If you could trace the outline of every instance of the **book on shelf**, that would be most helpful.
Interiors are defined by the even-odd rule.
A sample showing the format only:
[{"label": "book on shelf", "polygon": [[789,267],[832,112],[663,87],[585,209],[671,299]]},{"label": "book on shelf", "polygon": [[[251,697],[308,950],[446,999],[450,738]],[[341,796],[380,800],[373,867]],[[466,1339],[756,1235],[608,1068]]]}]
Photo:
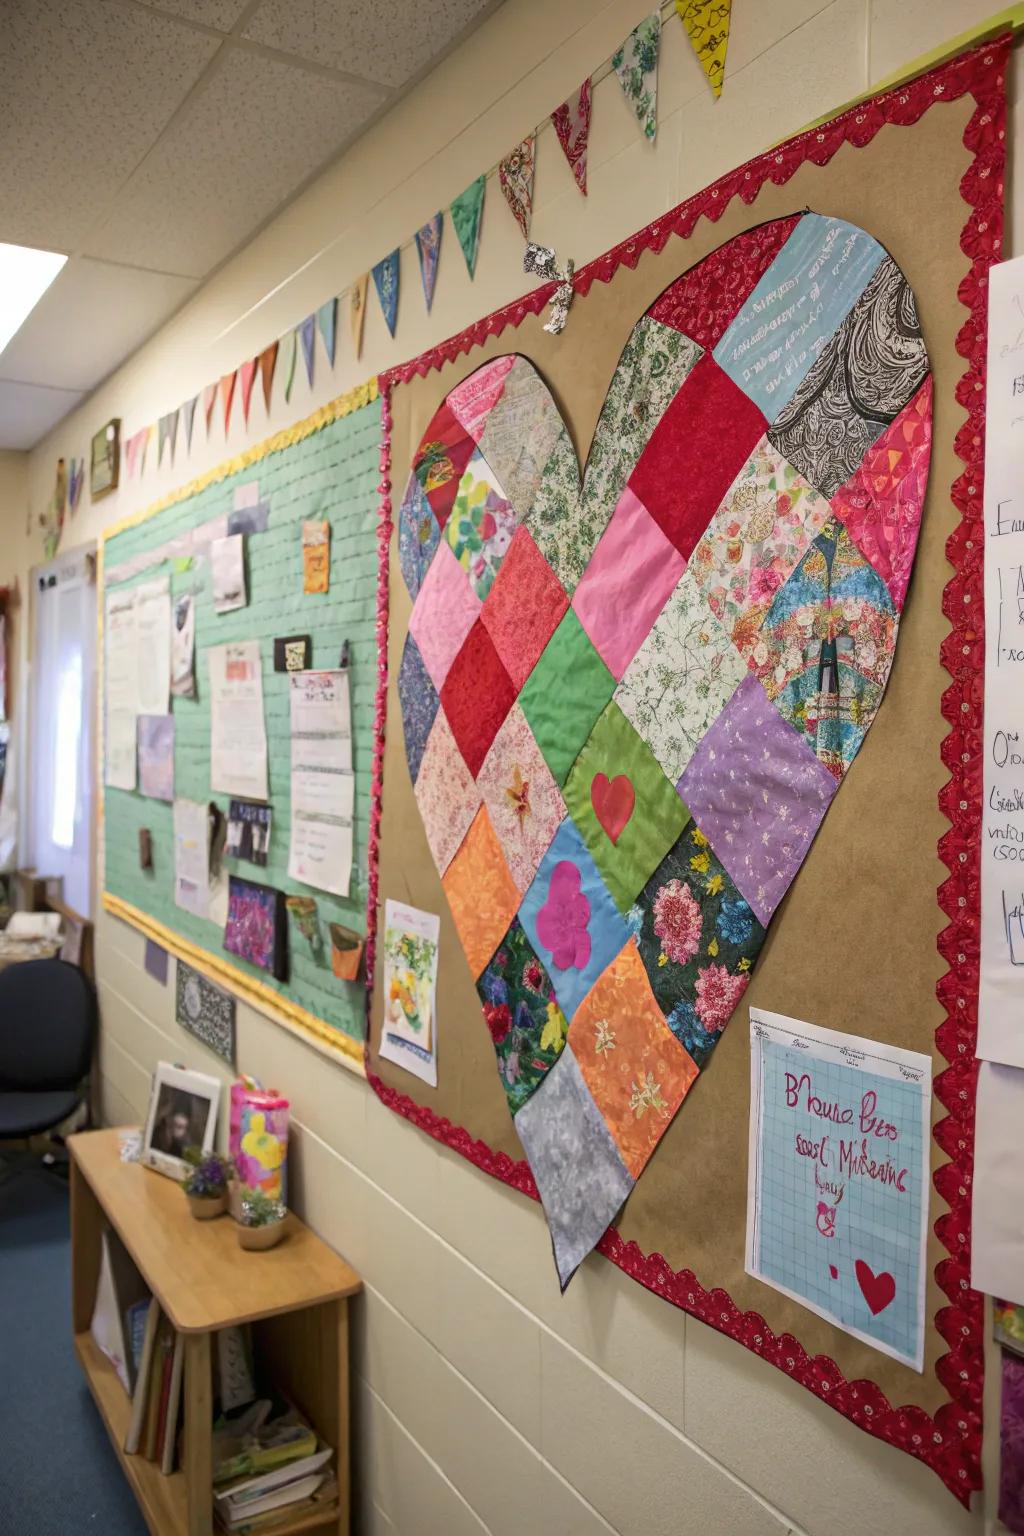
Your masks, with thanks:
[{"label": "book on shelf", "polygon": [[148,1306],[141,1358],[132,1399],[132,1412],[124,1447],[126,1454],[135,1454],[139,1451],[146,1419],[146,1410],[149,1394],[149,1382],[161,1310],[154,1297]]},{"label": "book on shelf", "polygon": [[131,1395],[134,1389],[137,1372],[137,1360],[132,1348],[134,1313],[148,1306],[149,1291],[139,1272],[115,1232],[107,1227],[102,1234],[101,1259],[96,1299],[90,1330],[94,1341],[113,1366],[127,1393]]},{"label": "book on shelf", "polygon": [[250,1509],[243,1512],[233,1524],[227,1524],[219,1510],[215,1510],[215,1524],[219,1530],[230,1532],[232,1536],[245,1536],[258,1532],[262,1536],[273,1536],[276,1531],[288,1531],[299,1517],[310,1515],[322,1510],[325,1517],[330,1513],[338,1498],[338,1483],[333,1473],[329,1473],[310,1494],[258,1514]]},{"label": "book on shelf", "polygon": [[175,1333],[166,1421],[161,1461],[161,1471],[165,1474],[173,1473],[176,1454],[178,1421],[180,1416],[183,1367],[183,1355],[184,1335]]},{"label": "book on shelf", "polygon": [[213,1481],[215,1489],[240,1478],[251,1478],[315,1454],[318,1442],[315,1433],[293,1407],[277,1404],[285,1409],[275,1413],[275,1404],[268,1398],[258,1400],[242,1413],[230,1419],[222,1419],[213,1429]]},{"label": "book on shelf", "polygon": [[145,1458],[152,1461],[157,1460],[157,1441],[159,1425],[159,1413],[168,1335],[171,1326],[166,1316],[161,1315],[158,1325],[157,1336],[150,1365],[145,1414],[145,1431],[142,1443]]},{"label": "book on shelf", "polygon": [[161,1376],[159,1388],[157,1419],[154,1453],[154,1459],[162,1465],[168,1418],[168,1412],[175,1345],[177,1336],[176,1331],[168,1325],[164,1332],[161,1342]]},{"label": "book on shelf", "polygon": [[224,1509],[240,1509],[252,1506],[268,1495],[314,1474],[325,1474],[333,1454],[333,1449],[318,1442],[317,1450],[312,1454],[298,1459],[274,1470],[252,1478],[244,1477],[218,1489],[215,1495],[215,1506]]}]

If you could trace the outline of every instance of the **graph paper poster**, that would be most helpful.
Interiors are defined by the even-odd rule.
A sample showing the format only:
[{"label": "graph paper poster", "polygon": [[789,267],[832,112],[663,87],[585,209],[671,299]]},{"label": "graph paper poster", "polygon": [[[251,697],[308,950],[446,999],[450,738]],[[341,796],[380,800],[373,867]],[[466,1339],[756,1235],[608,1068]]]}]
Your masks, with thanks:
[{"label": "graph paper poster", "polygon": [[865,1342],[921,1371],[923,1367],[931,1082],[930,1057],[751,1008],[751,1092],[746,1271]]}]

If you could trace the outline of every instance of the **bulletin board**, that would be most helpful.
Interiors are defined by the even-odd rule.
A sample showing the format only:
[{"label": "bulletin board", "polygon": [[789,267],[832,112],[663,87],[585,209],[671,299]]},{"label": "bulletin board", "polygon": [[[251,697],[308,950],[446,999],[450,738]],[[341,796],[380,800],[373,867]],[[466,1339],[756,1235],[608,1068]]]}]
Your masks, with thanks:
[{"label": "bulletin board", "polygon": [[[172,600],[186,592],[194,592],[196,697],[173,697],[175,795],[200,802],[213,801],[227,817],[229,796],[210,793],[210,703],[206,650],[212,645],[257,640],[260,648],[272,826],[267,866],[226,858],[228,871],[292,894],[315,897],[325,956],[318,964],[307,941],[289,924],[286,983],[223,949],[222,928],[175,905],[173,804],[105,785],[103,804],[103,906],[235,993],[361,1070],[366,1019],[363,983],[338,980],[331,971],[330,921],[364,934],[368,894],[368,842],[376,680],[376,608],[377,513],[382,413],[374,380],[213,471],[106,534],[102,546],[102,592],[115,591],[109,576],[163,548],[178,535],[232,510],[237,489],[257,482],[260,501],[270,503],[266,530],[246,534],[247,605],[229,613],[214,612],[209,559],[201,556],[183,571],[169,557],[128,578],[125,587],[169,574]],[[310,636],[312,668],[335,669],[348,641],[354,788],[353,866],[348,899],[297,883],[288,876],[290,812],[290,713],[288,672],[274,670],[274,637]],[[302,522],[316,519],[331,523],[330,579],[327,593],[303,593]],[[151,832],[152,869],[140,867],[139,830]]]},{"label": "bulletin board", "polygon": [[[582,464],[620,351],[640,315],[681,274],[739,233],[810,207],[867,229],[899,262],[915,294],[934,378],[934,427],[929,485],[915,567],[888,689],[871,730],[770,930],[752,981],[701,1082],[679,1110],[599,1251],[642,1284],[769,1361],[867,1431],[925,1461],[965,1504],[981,1479],[982,1299],[969,1288],[971,1133],[973,1118],[976,928],[971,817],[976,817],[980,642],[970,617],[980,597],[980,528],[986,270],[1001,252],[1005,40],[982,46],[777,147],[684,203],[578,273],[568,324],[561,336],[543,331],[548,284],[383,378],[391,489],[382,510],[389,603],[387,713],[379,842],[380,922],[386,897],[441,915],[437,1088],[418,1083],[377,1051],[384,1008],[379,964],[372,1001],[367,1074],[384,1103],[497,1178],[536,1199],[537,1191],[502,1090],[478,996],[426,838],[406,759],[397,677],[413,605],[401,573],[395,529],[413,456],[446,393],[488,359],[514,353],[531,360],[553,393]],[[923,1374],[878,1352],[748,1275],[744,1267],[750,1055],[747,1016],[752,1005],[928,1054],[934,1062],[933,1139]]]}]

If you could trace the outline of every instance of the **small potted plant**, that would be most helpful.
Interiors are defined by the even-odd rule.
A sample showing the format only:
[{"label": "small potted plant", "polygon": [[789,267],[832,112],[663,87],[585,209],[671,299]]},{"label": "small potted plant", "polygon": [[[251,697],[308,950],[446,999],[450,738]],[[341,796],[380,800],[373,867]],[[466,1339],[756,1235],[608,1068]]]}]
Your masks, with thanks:
[{"label": "small potted plant", "polygon": [[221,1215],[227,1208],[229,1182],[234,1172],[231,1159],[212,1151],[204,1152],[201,1148],[193,1146],[185,1149],[183,1156],[188,1168],[183,1185],[191,1213],[196,1219],[205,1220]]},{"label": "small potted plant", "polygon": [[243,1188],[241,1194],[241,1211],[238,1229],[238,1240],[241,1247],[250,1250],[268,1249],[276,1245],[285,1234],[285,1219],[288,1210],[282,1202],[257,1189]]}]

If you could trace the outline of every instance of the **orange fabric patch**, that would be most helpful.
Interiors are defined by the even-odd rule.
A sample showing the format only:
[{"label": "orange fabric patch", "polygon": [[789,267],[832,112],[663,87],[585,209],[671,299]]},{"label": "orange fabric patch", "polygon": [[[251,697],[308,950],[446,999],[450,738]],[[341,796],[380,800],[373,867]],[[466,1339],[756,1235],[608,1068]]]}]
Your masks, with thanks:
[{"label": "orange fabric patch", "polygon": [[635,940],[631,938],[576,1010],[567,1037],[584,1078],[610,1130],[629,1172],[637,1179],[698,1073],[697,1065],[669,1029],[651,989]]},{"label": "orange fabric patch", "polygon": [[451,912],[474,979],[483,971],[508,929],[520,903],[521,897],[504,857],[486,807],[481,806],[465,838],[444,874],[442,882]]}]

